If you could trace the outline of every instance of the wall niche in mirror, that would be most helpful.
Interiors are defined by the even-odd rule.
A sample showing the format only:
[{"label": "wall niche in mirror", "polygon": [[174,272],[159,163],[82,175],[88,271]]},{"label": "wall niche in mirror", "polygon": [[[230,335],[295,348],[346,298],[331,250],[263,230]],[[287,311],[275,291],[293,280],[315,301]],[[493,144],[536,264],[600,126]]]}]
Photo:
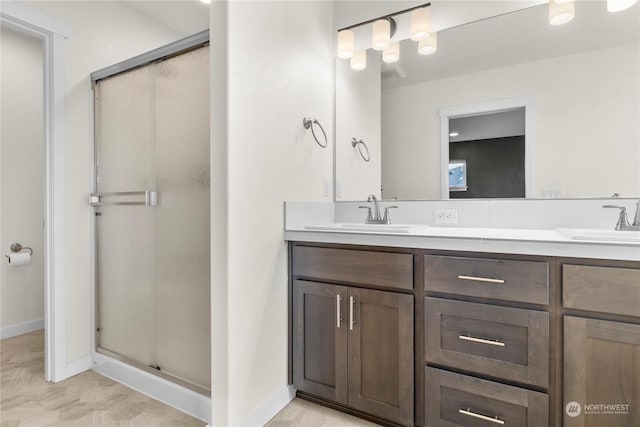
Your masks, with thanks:
[{"label": "wall niche in mirror", "polygon": [[[438,18],[440,2],[431,6],[432,31],[437,33],[437,51],[430,55],[419,55],[418,42],[410,40],[399,18],[396,38],[400,41],[400,60],[389,64],[382,62],[380,52],[368,48],[366,69],[352,70],[347,59],[336,58],[336,200],[362,200],[369,193],[379,194],[385,199],[417,200],[459,198],[530,198],[557,197],[567,198],[608,197],[615,193],[627,198],[640,195],[640,25],[640,4],[616,13],[608,13],[606,1],[578,1],[575,5],[575,18],[563,25],[549,25],[549,3],[543,2],[524,8],[522,2],[475,2],[461,2],[444,18]],[[451,124],[457,118],[478,115],[477,108],[496,106],[495,111],[515,110],[504,107],[520,101],[525,109],[525,133],[511,135],[525,158],[513,175],[525,181],[525,190],[501,194],[449,191],[449,160],[463,160],[462,153],[449,153]],[[361,163],[349,143],[357,135],[366,135],[375,162]],[[505,167],[514,163],[505,157],[508,151],[494,146],[487,160],[491,168]],[[460,25],[474,8],[494,10],[496,16]],[[497,3],[512,6],[509,12],[500,14],[492,8]],[[471,187],[474,168],[467,159],[467,185]]]}]

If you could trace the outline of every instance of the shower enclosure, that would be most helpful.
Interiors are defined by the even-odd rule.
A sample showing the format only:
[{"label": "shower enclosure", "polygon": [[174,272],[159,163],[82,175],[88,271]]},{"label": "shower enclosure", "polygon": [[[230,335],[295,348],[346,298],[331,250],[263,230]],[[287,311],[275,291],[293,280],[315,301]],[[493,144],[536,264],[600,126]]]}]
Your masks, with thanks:
[{"label": "shower enclosure", "polygon": [[90,199],[95,212],[96,254],[96,351],[206,395],[210,395],[210,246],[209,123],[209,53],[207,32],[205,41],[202,35],[185,43],[177,43],[92,74],[94,85],[95,145],[95,190]]}]

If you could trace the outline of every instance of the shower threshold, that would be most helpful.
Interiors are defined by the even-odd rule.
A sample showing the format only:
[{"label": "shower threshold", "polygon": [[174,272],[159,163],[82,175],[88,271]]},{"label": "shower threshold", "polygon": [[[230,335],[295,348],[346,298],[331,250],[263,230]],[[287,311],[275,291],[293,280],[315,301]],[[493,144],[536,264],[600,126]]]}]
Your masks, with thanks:
[{"label": "shower threshold", "polygon": [[112,379],[205,422],[211,424],[211,399],[209,390],[140,363],[100,347],[98,347],[93,355],[93,370],[100,374]]}]

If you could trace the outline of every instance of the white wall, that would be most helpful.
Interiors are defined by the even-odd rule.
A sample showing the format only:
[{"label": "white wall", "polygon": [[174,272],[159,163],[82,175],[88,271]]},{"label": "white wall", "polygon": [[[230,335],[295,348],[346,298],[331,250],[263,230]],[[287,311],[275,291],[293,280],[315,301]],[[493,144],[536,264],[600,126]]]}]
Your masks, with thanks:
[{"label": "white wall", "polygon": [[535,104],[533,128],[533,197],[542,197],[544,190],[559,190],[562,197],[604,197],[619,193],[624,196],[638,196],[640,192],[640,130],[637,124],[640,113],[640,99],[633,95],[639,92],[640,59],[638,42],[600,50],[554,58],[383,91],[382,97],[383,183],[386,197],[393,195],[403,198],[440,199],[440,125],[439,108],[523,96],[533,96]]},{"label": "white wall", "polygon": [[[1,212],[0,249],[1,258],[0,299],[0,337],[5,337],[41,328],[44,314],[44,234],[43,225],[44,203],[44,148],[43,105],[43,47],[42,40],[2,27],[0,40],[1,66],[1,130],[0,143],[1,179],[0,206]],[[34,250],[31,264],[18,267],[9,267],[4,255],[11,253],[9,247],[15,241]]]},{"label": "white wall", "polygon": [[65,99],[66,199],[67,289],[67,361],[71,362],[90,354],[90,289],[93,284],[90,268],[93,257],[91,249],[91,210],[88,203],[88,196],[92,188],[92,143],[93,127],[91,113],[92,97],[89,73],[174,41],[183,36],[152,21],[118,2],[102,1],[27,1],[26,5],[66,23],[70,31],[70,37],[66,42],[65,75],[66,95]]},{"label": "white wall", "polygon": [[[287,391],[287,247],[284,240],[284,200],[332,200],[323,196],[323,179],[333,177],[333,95],[334,57],[332,24],[332,3],[323,1],[267,2],[254,1],[214,5],[212,21],[212,88],[213,92],[212,157],[213,225],[212,230],[213,312],[213,416],[215,425],[235,425],[264,422],[256,413],[275,415],[263,407]],[[302,125],[303,116],[319,119],[330,138],[328,148],[321,149]],[[227,110],[217,100],[218,96],[225,98],[225,89],[215,79],[225,77],[224,65],[215,65],[217,61],[225,61],[228,72]],[[227,156],[226,172],[215,170],[220,161],[219,156]],[[224,203],[227,196],[226,214],[216,204]],[[227,137],[218,127],[227,123]],[[226,241],[227,251],[219,246]],[[228,270],[225,278],[220,268]]]},{"label": "white wall", "polygon": [[[352,70],[348,59],[336,58],[336,98],[335,103],[336,133],[336,200],[365,200],[370,193],[380,197],[381,177],[381,68],[380,53],[373,50],[367,50],[367,67],[363,70]],[[354,137],[358,140],[363,140],[368,147],[370,158],[369,162],[364,161],[358,150],[358,146],[353,147],[351,142]]]}]

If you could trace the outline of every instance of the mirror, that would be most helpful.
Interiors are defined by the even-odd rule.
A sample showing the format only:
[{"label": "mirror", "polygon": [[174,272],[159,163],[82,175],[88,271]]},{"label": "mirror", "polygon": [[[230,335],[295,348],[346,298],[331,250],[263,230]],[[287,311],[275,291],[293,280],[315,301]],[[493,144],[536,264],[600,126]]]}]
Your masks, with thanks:
[{"label": "mirror", "polygon": [[[477,167],[454,148],[455,122],[465,118],[477,122],[479,117],[518,110],[524,111],[524,130],[510,136],[523,143],[524,159],[520,167],[503,156],[504,150],[493,146],[484,174],[511,169],[525,181],[525,195],[485,193],[474,197],[584,198],[640,195],[640,48],[640,5],[615,13],[608,13],[605,1],[577,2],[575,6],[575,19],[561,26],[549,26],[548,3],[438,31],[438,49],[433,55],[418,55],[416,42],[409,40],[400,41],[400,60],[392,64],[381,63],[379,51],[367,50],[367,69],[351,70],[348,60],[336,58],[336,155],[335,176],[337,201],[362,200],[371,192],[385,199],[416,200],[458,198],[464,191],[449,188],[449,161],[465,161],[466,188],[477,187]],[[351,145],[352,138],[365,140],[372,160],[365,163]],[[486,141],[505,137],[485,135],[472,140],[472,144],[489,146]],[[499,126],[494,123],[487,127],[493,130]]]}]

